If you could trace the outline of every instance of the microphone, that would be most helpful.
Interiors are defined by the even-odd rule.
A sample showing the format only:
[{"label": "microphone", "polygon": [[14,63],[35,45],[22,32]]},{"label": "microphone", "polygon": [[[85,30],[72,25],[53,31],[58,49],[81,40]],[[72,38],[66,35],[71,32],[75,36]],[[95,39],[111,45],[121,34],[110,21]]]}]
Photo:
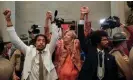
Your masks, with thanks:
[{"label": "microphone", "polygon": [[57,9],[56,11],[55,9],[54,17],[54,21],[56,21],[56,17],[58,13]]},{"label": "microphone", "polygon": [[58,13],[58,11],[56,9],[54,15],[56,17]]}]

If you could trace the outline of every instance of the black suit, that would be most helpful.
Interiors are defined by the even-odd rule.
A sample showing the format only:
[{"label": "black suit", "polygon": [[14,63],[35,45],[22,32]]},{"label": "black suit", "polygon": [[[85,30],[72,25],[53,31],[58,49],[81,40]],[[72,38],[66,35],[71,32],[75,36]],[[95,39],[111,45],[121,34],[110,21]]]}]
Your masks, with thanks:
[{"label": "black suit", "polygon": [[[85,42],[83,42],[84,40],[82,36],[83,34],[84,36],[82,29],[83,31],[83,25],[79,25],[78,29],[81,29],[77,32],[79,32],[78,35],[82,49],[83,51],[88,53],[86,57],[86,59],[79,74],[78,80],[99,80],[97,76],[97,72],[98,60],[98,54],[97,49],[96,47],[92,47],[90,44],[86,44],[85,46]],[[115,59],[116,58],[111,55],[107,53],[109,52],[104,50],[105,54],[104,58],[105,70],[104,78],[101,80],[118,80],[118,74],[117,67]],[[81,34],[80,32],[81,30]],[[86,49],[88,50],[85,50]]]},{"label": "black suit", "polygon": [[[78,79],[81,80],[99,80],[97,77],[97,73],[98,59],[98,53],[96,48],[92,47],[91,48],[90,50],[89,48],[89,53],[87,54],[86,59],[84,63],[80,72],[79,77]],[[108,54],[105,50],[104,62],[105,60],[105,71],[104,78],[101,80],[118,80],[117,67],[115,59],[112,55]]]},{"label": "black suit", "polygon": [[87,54],[88,52],[88,47],[90,47],[91,46],[90,35],[86,37],[84,35],[84,25],[78,25],[78,39],[79,39],[82,50]]}]

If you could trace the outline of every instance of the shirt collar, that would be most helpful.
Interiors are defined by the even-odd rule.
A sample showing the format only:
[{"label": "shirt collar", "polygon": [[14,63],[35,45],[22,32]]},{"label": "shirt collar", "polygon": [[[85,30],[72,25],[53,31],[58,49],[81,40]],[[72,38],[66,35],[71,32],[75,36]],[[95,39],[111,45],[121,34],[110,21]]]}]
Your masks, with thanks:
[{"label": "shirt collar", "polygon": [[104,53],[104,50],[101,50],[97,48],[97,52],[101,52]]},{"label": "shirt collar", "polygon": [[[47,51],[46,46],[41,52],[43,53]],[[38,53],[39,53],[38,49],[37,52]]]}]

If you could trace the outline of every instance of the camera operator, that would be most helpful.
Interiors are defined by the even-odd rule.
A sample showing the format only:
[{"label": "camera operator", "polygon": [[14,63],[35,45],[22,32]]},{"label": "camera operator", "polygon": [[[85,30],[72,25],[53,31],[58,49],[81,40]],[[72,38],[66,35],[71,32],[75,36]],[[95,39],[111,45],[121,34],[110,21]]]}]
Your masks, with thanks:
[{"label": "camera operator", "polygon": [[5,17],[7,24],[7,31],[9,34],[9,38],[10,36],[11,41],[16,47],[17,48],[19,49],[24,53],[25,57],[24,67],[23,69],[22,80],[54,80],[58,79],[57,73],[56,72],[55,67],[52,62],[51,57],[52,57],[52,53],[54,52],[56,44],[56,42],[58,39],[58,29],[55,23],[52,24],[52,33],[51,40],[49,44],[47,44],[47,38],[46,36],[42,34],[37,34],[39,35],[35,36],[35,44],[34,44],[35,46],[32,45],[30,46],[25,45],[17,35],[15,31],[15,27],[14,29],[10,16],[11,16],[11,11],[8,9],[7,8],[4,12]]}]

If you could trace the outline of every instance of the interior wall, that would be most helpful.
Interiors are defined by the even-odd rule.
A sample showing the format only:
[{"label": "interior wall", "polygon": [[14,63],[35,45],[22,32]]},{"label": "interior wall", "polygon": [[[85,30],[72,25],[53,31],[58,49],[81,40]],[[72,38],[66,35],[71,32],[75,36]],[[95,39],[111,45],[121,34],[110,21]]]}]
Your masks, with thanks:
[{"label": "interior wall", "polygon": [[[45,23],[44,22],[46,12],[50,10],[51,12],[52,10],[54,16],[54,11],[57,10],[58,10],[59,13],[58,16],[63,18],[66,19],[79,21],[80,13],[80,7],[84,5],[89,7],[90,11],[89,18],[90,21],[92,21],[92,28],[97,29],[101,28],[100,27],[99,19],[100,21],[100,19],[109,17],[111,14],[110,1],[81,1],[83,2],[79,1],[70,1],[72,2],[68,1],[35,1],[37,2],[31,1],[22,1],[20,2],[16,1],[15,5],[16,13],[16,30],[18,34],[19,35],[24,34],[28,34],[28,30],[32,24],[37,24],[41,26],[44,26]],[[41,33],[43,33],[43,28],[41,28]]]}]

